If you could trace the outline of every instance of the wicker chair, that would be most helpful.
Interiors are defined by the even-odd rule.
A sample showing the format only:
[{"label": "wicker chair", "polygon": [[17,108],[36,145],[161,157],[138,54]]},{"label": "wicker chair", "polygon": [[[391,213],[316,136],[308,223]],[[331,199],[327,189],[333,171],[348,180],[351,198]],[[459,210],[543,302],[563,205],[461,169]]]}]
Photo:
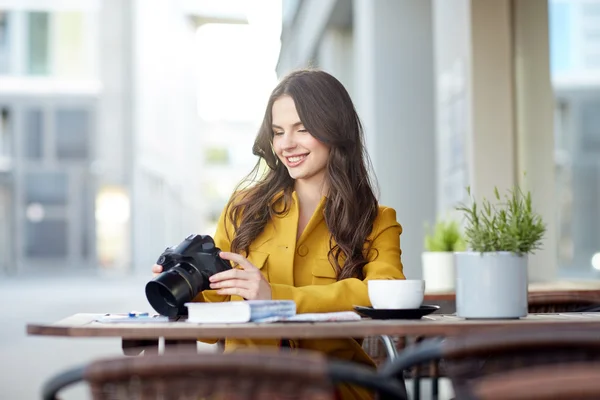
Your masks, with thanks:
[{"label": "wicker chair", "polygon": [[589,291],[585,292],[560,292],[556,293],[548,292],[530,292],[528,297],[529,309],[529,313],[546,313],[569,312],[596,311],[600,311],[600,292],[596,291]]},{"label": "wicker chair", "polygon": [[566,369],[564,365],[540,366],[524,370],[520,369],[503,373],[496,374],[480,379],[473,387],[473,393],[476,399],[483,400],[595,400],[600,399],[600,364],[593,362],[570,363]]},{"label": "wicker chair", "polygon": [[441,360],[442,372],[451,379],[457,399],[476,399],[475,392],[479,381],[495,374],[521,369],[529,369],[534,366],[559,366],[582,362],[600,361],[600,332],[596,330],[586,330],[561,327],[554,330],[539,330],[531,327],[515,330],[506,328],[490,330],[483,333],[463,335],[459,337],[426,339],[415,345],[406,348],[396,359],[385,364],[380,369],[380,374],[391,379],[402,374],[406,370],[419,365],[428,365],[432,362]]},{"label": "wicker chair", "polygon": [[138,357],[122,357],[95,361],[84,367],[75,368],[59,374],[46,383],[43,389],[43,400],[56,400],[59,392],[65,387],[76,382],[85,381],[89,386],[94,400],[152,400],[157,399],[172,400],[195,399],[243,400],[256,399],[291,400],[296,399],[327,400],[336,398],[335,386],[343,383],[356,385],[376,390],[380,395],[379,399],[407,399],[404,385],[393,379],[382,379],[375,370],[347,362],[329,361],[321,354],[309,352],[276,352],[265,350],[260,352],[236,352],[231,354],[183,352],[172,352],[167,354]]}]

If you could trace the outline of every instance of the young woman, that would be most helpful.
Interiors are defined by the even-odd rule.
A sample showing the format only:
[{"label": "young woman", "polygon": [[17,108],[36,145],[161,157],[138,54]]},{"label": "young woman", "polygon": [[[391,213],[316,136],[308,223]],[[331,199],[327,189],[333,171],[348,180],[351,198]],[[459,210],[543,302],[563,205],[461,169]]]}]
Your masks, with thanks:
[{"label": "young woman", "polygon": [[[296,302],[298,313],[332,312],[352,310],[354,305],[370,306],[366,281],[370,279],[404,279],[399,238],[402,231],[393,208],[379,206],[369,177],[361,124],[350,97],[341,83],[331,75],[319,70],[301,70],[287,75],[273,91],[268,103],[263,121],[253,147],[253,152],[269,166],[265,175],[256,178],[260,170],[260,160],[246,181],[253,184],[235,191],[220,218],[214,239],[217,246],[223,250],[221,257],[237,264],[237,268],[211,276],[211,290],[200,294],[195,301],[230,301],[248,299],[290,299]],[[329,356],[374,365],[357,341],[351,338],[340,340],[290,340],[227,340],[225,349],[268,345],[317,350]],[[346,386],[340,392],[344,399],[372,397],[365,391]],[[152,272],[160,273],[163,267],[155,265]]]}]

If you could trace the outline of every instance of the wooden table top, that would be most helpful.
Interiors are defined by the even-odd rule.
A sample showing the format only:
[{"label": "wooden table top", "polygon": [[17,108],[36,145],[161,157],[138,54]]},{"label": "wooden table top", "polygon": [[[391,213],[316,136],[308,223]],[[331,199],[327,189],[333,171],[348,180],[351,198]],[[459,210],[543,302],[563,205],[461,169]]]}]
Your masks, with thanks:
[{"label": "wooden table top", "polygon": [[152,339],[162,337],[169,339],[248,338],[254,339],[281,338],[304,339],[346,338],[350,337],[359,338],[382,335],[415,336],[448,336],[489,329],[508,327],[514,327],[519,329],[532,328],[553,328],[559,325],[580,326],[600,330],[600,313],[559,313],[555,314],[530,314],[522,319],[502,320],[466,320],[453,315],[435,314],[424,317],[420,320],[378,320],[364,319],[360,321],[328,322],[307,323],[303,322],[224,324],[205,324],[189,323],[184,320],[169,322],[145,323],[104,323],[96,321],[104,314],[77,314],[51,324],[27,324],[28,335],[39,335],[77,337],[120,337],[126,339]]}]

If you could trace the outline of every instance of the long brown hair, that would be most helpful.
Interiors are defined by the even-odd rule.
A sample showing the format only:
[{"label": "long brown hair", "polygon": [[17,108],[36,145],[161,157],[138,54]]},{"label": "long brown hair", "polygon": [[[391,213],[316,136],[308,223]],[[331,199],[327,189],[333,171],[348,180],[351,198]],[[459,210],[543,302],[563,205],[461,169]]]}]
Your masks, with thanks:
[{"label": "long brown hair", "polygon": [[[378,212],[378,204],[369,172],[361,123],[348,92],[340,82],[328,73],[318,70],[299,70],[291,73],[282,79],[269,98],[264,117],[253,146],[253,153],[260,158],[254,169],[238,187],[227,205],[227,216],[233,224],[235,232],[230,251],[248,254],[250,244],[256,239],[270,219],[287,213],[293,200],[294,181],[273,150],[272,107],[275,101],[282,96],[289,95],[294,101],[300,120],[311,135],[329,147],[330,151],[325,174],[329,187],[324,209],[324,218],[330,232],[330,248],[328,256],[336,270],[338,280],[352,277],[363,278],[362,270],[367,261],[370,245],[367,240]],[[261,159],[265,162],[268,168],[260,177]],[[250,183],[249,187],[239,190],[246,183]]]}]

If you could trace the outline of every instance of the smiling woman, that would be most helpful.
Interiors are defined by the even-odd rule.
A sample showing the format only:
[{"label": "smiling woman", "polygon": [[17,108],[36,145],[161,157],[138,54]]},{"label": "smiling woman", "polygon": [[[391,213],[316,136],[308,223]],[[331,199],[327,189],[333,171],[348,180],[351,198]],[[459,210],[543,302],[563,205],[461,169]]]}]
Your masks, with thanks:
[{"label": "smiling woman", "polygon": [[[331,75],[319,70],[300,70],[285,76],[271,94],[252,151],[260,158],[251,174],[239,186],[221,214],[214,239],[222,258],[233,262],[236,268],[212,275],[210,289],[201,293],[194,300],[207,302],[253,300],[294,300],[298,313],[310,313],[351,311],[355,305],[371,306],[366,281],[374,279],[404,279],[399,239],[402,229],[396,218],[395,210],[379,205],[370,179],[361,125],[351,99],[343,85]],[[282,338],[277,340],[226,340],[226,350],[269,345],[318,350],[332,357],[351,360],[373,366],[373,362],[362,349],[360,341],[351,338],[331,340],[299,340]],[[342,399],[365,399],[373,397],[366,390],[345,386],[338,390]],[[158,274],[163,268],[156,264],[152,270]]]}]

